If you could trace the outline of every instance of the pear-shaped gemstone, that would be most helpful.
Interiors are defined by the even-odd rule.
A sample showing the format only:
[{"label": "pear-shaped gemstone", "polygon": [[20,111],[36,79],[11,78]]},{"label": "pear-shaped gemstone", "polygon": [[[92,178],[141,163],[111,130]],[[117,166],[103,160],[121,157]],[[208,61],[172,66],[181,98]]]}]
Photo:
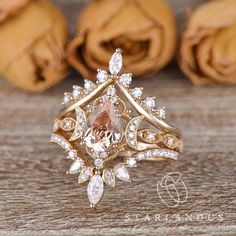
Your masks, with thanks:
[{"label": "pear-shaped gemstone", "polygon": [[120,163],[121,164],[116,165],[114,169],[114,170],[116,177],[120,179],[121,180],[128,182],[130,182],[130,179],[128,171],[124,164]]},{"label": "pear-shaped gemstone", "polygon": [[70,174],[74,174],[78,173],[82,170],[83,164],[84,164],[82,160],[78,159],[79,160],[74,161],[70,167],[68,173]]},{"label": "pear-shaped gemstone", "polygon": [[105,97],[102,105],[97,108],[89,115],[87,123],[88,129],[85,135],[85,139],[84,140],[87,146],[93,150],[95,156],[103,158],[108,157],[105,154],[109,152],[113,145],[118,143],[121,141],[123,134],[123,129],[122,122],[115,111],[116,107],[111,100]]},{"label": "pear-shaped gemstone", "polygon": [[103,176],[102,176],[105,183],[110,186],[113,187],[115,187],[115,176],[112,170],[106,169],[103,171]]}]

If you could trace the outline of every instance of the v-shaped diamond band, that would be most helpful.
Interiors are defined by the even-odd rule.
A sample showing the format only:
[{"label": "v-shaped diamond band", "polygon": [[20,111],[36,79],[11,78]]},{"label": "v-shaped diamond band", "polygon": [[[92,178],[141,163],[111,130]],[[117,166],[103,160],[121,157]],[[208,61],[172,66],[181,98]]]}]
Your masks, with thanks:
[{"label": "v-shaped diamond band", "polygon": [[[119,75],[123,65],[123,61],[120,49],[117,49],[109,61],[109,72],[99,69],[97,73],[97,79],[96,83],[86,80],[83,88],[79,86],[73,86],[73,91],[65,94],[63,101],[64,108],[60,113],[54,123],[51,142],[56,143],[67,151],[67,158],[73,161],[68,173],[71,174],[79,174],[78,182],[83,183],[89,181],[87,192],[91,206],[95,206],[101,200],[104,190],[105,184],[111,187],[115,187],[116,178],[125,181],[130,181],[130,176],[127,168],[137,167],[138,162],[146,160],[159,160],[167,158],[176,160],[179,154],[183,149],[183,144],[180,131],[176,128],[170,125],[165,121],[166,115],[165,108],[161,106],[157,105],[156,98],[150,96],[142,99],[143,88],[129,88],[132,81],[132,74],[127,73]],[[121,158],[124,160],[112,168],[107,168],[108,163],[111,167],[112,161],[117,158]]]}]

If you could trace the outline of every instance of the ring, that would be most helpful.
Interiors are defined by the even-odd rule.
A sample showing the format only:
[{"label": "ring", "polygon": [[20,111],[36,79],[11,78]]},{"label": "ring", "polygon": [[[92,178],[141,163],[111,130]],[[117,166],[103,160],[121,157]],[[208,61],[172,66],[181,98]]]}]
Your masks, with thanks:
[{"label": "ring", "polygon": [[[155,97],[150,96],[142,99],[143,88],[129,88],[132,81],[132,74],[127,73],[119,75],[123,64],[123,60],[120,49],[116,49],[109,62],[109,72],[101,69],[97,71],[97,79],[96,84],[89,80],[85,80],[83,88],[79,86],[73,86],[73,92],[69,93],[65,93],[63,101],[64,108],[59,114],[54,122],[52,135],[50,141],[59,145],[67,152],[67,158],[73,161],[67,173],[70,174],[79,174],[78,181],[81,184],[89,181],[87,188],[87,193],[90,204],[93,208],[101,200],[105,186],[115,187],[116,179],[128,182],[130,182],[129,168],[137,167],[137,164],[142,161],[157,161],[165,158],[176,160],[179,154],[183,149],[183,142],[181,136],[181,132],[176,128],[166,123],[165,118],[165,108],[161,106],[157,106]],[[122,162],[118,163],[116,162],[122,158]]]}]

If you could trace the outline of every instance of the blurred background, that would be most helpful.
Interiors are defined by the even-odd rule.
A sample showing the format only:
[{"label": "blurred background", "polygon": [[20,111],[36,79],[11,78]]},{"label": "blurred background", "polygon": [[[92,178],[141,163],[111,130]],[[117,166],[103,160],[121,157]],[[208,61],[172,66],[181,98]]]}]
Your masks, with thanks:
[{"label": "blurred background", "polygon": [[[235,208],[236,106],[235,84],[236,80],[236,0],[218,0],[212,1],[190,0],[157,0],[111,1],[59,0],[47,1],[12,0],[0,2],[0,126],[0,235],[73,235],[77,233],[84,235],[123,235],[128,232],[133,235],[224,235],[228,232],[235,236]],[[95,79],[97,68],[107,69],[109,58],[115,47],[121,47],[124,52],[124,70],[134,74],[133,87],[144,87],[143,97],[153,95],[157,97],[157,103],[166,108],[167,121],[183,131],[185,152],[177,162],[145,163],[139,168],[132,171],[132,184],[117,183],[117,189],[107,192],[96,213],[90,210],[86,198],[86,188],[77,186],[78,177],[64,175],[70,165],[63,152],[49,142],[54,119],[62,107],[65,92],[72,92],[72,85],[84,85],[83,78]],[[156,188],[157,182],[170,172],[180,172],[188,190],[189,197],[188,201],[176,208],[169,208],[162,204],[157,195]],[[223,214],[223,220],[182,220],[177,222],[170,219],[177,214],[184,216],[188,214],[209,214]],[[159,214],[164,217],[165,221],[143,220],[125,221],[127,214],[144,216]]]}]

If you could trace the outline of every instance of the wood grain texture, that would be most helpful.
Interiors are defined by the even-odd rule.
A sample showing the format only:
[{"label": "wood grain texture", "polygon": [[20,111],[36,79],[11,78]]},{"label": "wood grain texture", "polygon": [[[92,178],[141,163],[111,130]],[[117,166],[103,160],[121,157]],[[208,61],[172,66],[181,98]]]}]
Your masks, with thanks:
[{"label": "wood grain texture", "polygon": [[[185,150],[179,161],[168,161],[156,163],[144,163],[138,168],[130,170],[132,183],[118,182],[115,189],[107,188],[103,199],[96,210],[89,208],[86,193],[86,187],[78,186],[77,181],[77,176],[69,176],[65,174],[70,162],[65,159],[65,153],[58,147],[49,143],[50,133],[53,120],[59,110],[64,91],[69,91],[74,83],[82,84],[82,80],[76,73],[72,73],[64,82],[42,94],[36,95],[25,94],[14,88],[3,80],[0,80],[1,91],[0,96],[0,193],[0,235],[104,235],[232,235],[236,235],[236,209],[235,205],[236,183],[236,86],[214,86],[202,88],[196,88],[183,76],[175,66],[170,66],[152,78],[145,80],[136,80],[133,86],[145,86],[145,95],[152,94],[156,96],[159,102],[167,107],[168,119],[183,131],[185,143]],[[163,204],[158,196],[156,188],[157,182],[170,172],[180,172],[189,194],[188,200],[176,208],[170,208]],[[70,19],[74,18],[77,4],[84,4],[78,1],[54,1],[63,6],[68,16],[72,14]],[[198,215],[203,215],[204,219],[196,219]]]}]

